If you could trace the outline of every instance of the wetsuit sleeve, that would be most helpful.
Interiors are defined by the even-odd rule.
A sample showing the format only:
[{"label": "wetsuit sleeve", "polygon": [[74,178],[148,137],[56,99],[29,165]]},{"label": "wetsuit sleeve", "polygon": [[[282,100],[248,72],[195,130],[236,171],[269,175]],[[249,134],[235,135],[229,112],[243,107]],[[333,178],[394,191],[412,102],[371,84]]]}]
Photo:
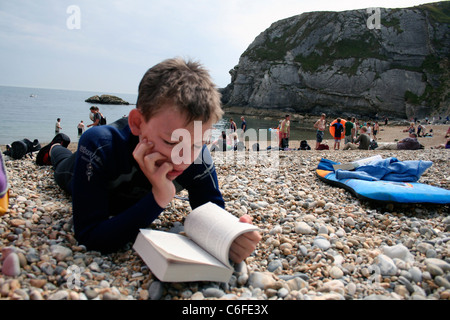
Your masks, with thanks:
[{"label": "wetsuit sleeve", "polygon": [[94,128],[87,131],[80,140],[75,163],[73,182],[73,212],[75,233],[76,239],[90,250],[97,250],[105,253],[115,251],[127,243],[135,240],[140,228],[146,228],[163,210],[156,202],[151,191],[134,205],[122,212],[112,217],[110,211],[111,203],[108,199],[107,181],[110,176],[115,174],[116,166],[115,159],[123,155],[115,154],[111,147],[112,142],[108,135],[100,139],[98,135],[99,130]]},{"label": "wetsuit sleeve", "polygon": [[208,149],[205,145],[200,156],[176,181],[186,188],[189,194],[189,199],[192,210],[193,209],[208,202],[212,202],[224,208],[225,204],[220,190],[215,167]]}]

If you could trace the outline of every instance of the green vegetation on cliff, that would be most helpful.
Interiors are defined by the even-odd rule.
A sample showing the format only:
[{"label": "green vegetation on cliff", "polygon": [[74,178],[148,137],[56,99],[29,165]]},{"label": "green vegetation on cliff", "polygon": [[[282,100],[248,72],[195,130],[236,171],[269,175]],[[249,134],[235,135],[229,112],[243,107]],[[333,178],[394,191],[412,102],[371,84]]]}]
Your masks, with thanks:
[{"label": "green vegetation on cliff", "polygon": [[[306,113],[325,109],[329,113],[361,113],[372,114],[386,112],[399,117],[407,117],[440,112],[447,113],[450,108],[449,96],[450,78],[450,35],[449,31],[450,15],[450,0],[408,8],[371,10],[362,9],[337,12],[308,12],[275,22],[257,37],[242,55],[239,64],[231,71],[232,81],[225,91],[224,104],[257,108],[288,109]],[[370,28],[370,20],[379,13],[380,27]]]}]

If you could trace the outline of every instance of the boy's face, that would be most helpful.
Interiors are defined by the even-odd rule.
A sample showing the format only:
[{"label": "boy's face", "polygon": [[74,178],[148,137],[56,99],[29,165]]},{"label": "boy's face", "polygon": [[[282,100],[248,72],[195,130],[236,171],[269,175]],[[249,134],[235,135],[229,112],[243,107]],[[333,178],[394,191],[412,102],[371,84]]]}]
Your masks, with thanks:
[{"label": "boy's face", "polygon": [[[160,109],[160,111],[153,116],[146,122],[144,116],[136,108],[134,112],[138,111],[142,118],[139,127],[139,141],[146,139],[155,145],[151,153],[158,152],[167,159],[161,160],[155,164],[160,165],[164,162],[168,162],[173,164],[173,170],[168,173],[167,177],[173,180],[181,174],[190,166],[199,155],[205,142],[205,131],[212,129],[212,123],[201,123],[201,131],[197,128],[196,132],[194,129],[194,121],[186,125],[186,117],[174,108],[170,103]],[[176,131],[182,133],[181,137],[172,134]]]}]

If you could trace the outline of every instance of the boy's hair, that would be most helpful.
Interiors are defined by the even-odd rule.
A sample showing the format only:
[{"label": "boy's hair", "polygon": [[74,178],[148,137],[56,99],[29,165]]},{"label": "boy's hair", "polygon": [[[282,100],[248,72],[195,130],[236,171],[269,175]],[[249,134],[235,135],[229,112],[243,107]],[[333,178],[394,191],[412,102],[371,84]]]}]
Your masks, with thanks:
[{"label": "boy's hair", "polygon": [[142,79],[139,86],[138,98],[136,107],[141,111],[147,121],[158,112],[163,107],[165,103],[173,103],[178,110],[187,116],[187,124],[197,119],[207,123],[211,119],[215,122],[221,119],[223,112],[221,105],[221,95],[212,81],[207,70],[202,67],[198,62],[188,61],[187,62],[180,58],[176,58],[166,60],[149,69],[145,74]]}]

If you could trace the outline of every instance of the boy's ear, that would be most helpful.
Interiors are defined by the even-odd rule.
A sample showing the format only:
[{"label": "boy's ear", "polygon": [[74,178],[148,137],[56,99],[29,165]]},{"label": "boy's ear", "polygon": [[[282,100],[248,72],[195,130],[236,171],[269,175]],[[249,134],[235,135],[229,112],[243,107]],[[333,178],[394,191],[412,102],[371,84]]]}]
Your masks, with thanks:
[{"label": "boy's ear", "polygon": [[128,118],[130,129],[133,135],[138,136],[141,134],[141,125],[144,121],[144,118],[142,114],[139,110],[135,108],[130,111]]}]

